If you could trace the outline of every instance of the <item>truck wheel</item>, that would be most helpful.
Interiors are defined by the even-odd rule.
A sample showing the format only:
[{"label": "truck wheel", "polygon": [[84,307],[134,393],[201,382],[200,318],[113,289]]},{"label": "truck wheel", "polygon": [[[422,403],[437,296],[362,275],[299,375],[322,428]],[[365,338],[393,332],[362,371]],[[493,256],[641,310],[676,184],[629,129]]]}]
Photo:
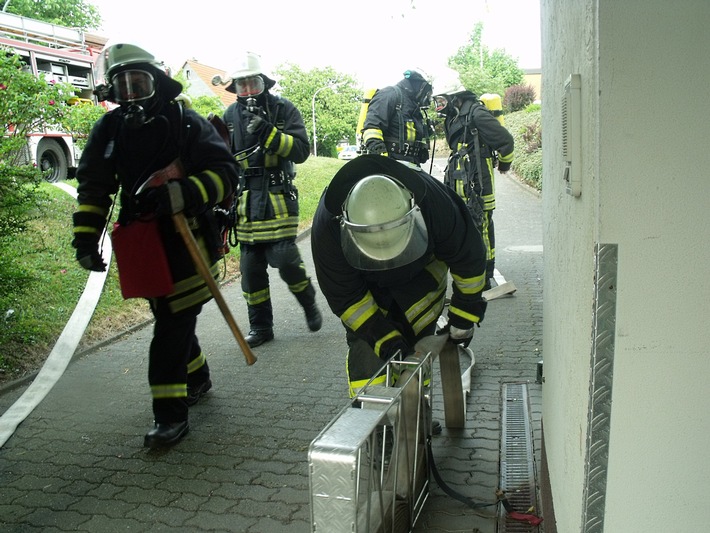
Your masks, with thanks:
[{"label": "truck wheel", "polygon": [[37,152],[37,157],[38,165],[44,176],[45,180],[52,183],[65,180],[67,179],[68,166],[65,154],[59,143],[51,139],[42,139],[38,145]]}]

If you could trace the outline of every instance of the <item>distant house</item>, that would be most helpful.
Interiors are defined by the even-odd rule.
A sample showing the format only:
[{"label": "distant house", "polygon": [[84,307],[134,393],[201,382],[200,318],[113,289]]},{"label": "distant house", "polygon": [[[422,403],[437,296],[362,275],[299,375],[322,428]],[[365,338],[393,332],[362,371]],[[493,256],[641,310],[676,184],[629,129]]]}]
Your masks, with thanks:
[{"label": "distant house", "polygon": [[529,85],[533,87],[535,91],[535,102],[540,104],[542,96],[542,74],[541,69],[524,69],[524,74],[523,85]]},{"label": "distant house", "polygon": [[196,60],[192,59],[185,62],[180,70],[184,75],[188,83],[188,87],[186,92],[190,97],[195,98],[201,96],[217,96],[226,107],[236,101],[236,95],[227,91],[224,85],[212,85],[211,81],[214,76],[218,75],[224,78],[226,74],[224,70],[200,64]]}]

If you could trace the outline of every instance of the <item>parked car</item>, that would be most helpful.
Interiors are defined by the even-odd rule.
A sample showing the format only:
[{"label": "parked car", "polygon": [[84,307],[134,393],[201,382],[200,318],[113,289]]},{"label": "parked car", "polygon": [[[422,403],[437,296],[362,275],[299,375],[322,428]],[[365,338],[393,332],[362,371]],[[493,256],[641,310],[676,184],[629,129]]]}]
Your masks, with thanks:
[{"label": "parked car", "polygon": [[353,145],[350,145],[343,148],[339,153],[338,158],[342,160],[351,160],[357,157],[359,154],[357,150],[357,147]]}]

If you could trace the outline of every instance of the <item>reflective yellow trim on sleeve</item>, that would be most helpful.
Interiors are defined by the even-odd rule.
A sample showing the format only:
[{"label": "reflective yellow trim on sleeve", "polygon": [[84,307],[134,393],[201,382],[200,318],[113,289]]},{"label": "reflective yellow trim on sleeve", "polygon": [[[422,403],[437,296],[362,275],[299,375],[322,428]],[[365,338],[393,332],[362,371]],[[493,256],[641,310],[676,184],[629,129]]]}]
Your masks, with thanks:
[{"label": "reflective yellow trim on sleeve", "polygon": [[471,313],[466,312],[456,307],[450,305],[448,311],[449,315],[455,315],[473,323],[477,323],[480,322],[480,317]]},{"label": "reflective yellow trim on sleeve", "polygon": [[100,215],[103,217],[107,216],[109,209],[98,206],[87,204],[81,204],[77,207],[77,211],[80,212],[96,214]]},{"label": "reflective yellow trim on sleeve", "polygon": [[373,316],[377,312],[378,308],[371,293],[368,291],[362,299],[348,308],[340,317],[344,324],[354,331],[358,330],[366,320]]},{"label": "reflective yellow trim on sleeve", "polygon": [[383,133],[380,129],[374,128],[370,128],[363,131],[362,139],[365,144],[370,140],[374,139],[376,140],[380,140],[384,141]]},{"label": "reflective yellow trim on sleeve", "polygon": [[469,278],[464,278],[452,273],[452,277],[456,285],[463,294],[475,294],[481,292],[485,284],[485,272],[480,275]]}]

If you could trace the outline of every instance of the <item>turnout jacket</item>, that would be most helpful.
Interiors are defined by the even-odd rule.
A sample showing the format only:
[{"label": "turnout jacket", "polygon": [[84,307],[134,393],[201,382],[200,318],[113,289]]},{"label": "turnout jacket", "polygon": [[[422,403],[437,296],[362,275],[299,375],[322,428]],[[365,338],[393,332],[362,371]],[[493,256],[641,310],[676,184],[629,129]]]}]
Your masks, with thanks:
[{"label": "turnout jacket", "polygon": [[[481,298],[485,280],[486,251],[482,238],[462,200],[453,191],[425,172],[412,170],[402,163],[377,155],[363,155],[347,164],[336,174],[321,198],[313,221],[311,239],[315,269],[320,288],[334,314],[339,317],[345,326],[369,344],[381,358],[388,359],[404,343],[410,347],[426,327],[435,324],[442,310],[449,271],[453,279],[452,296],[448,312],[449,324],[466,330],[483,320],[487,302]],[[355,183],[366,176],[379,173],[394,177],[412,192],[424,218],[428,234],[428,249],[421,258],[405,266],[385,271],[367,271],[354,268],[346,261],[341,248],[340,217],[346,196]],[[386,316],[394,304],[406,314],[411,331],[398,331]]]},{"label": "turnout jacket", "polygon": [[[177,102],[166,103],[155,118],[138,129],[130,129],[124,125],[121,107],[117,108],[101,117],[93,127],[77,168],[78,192],[78,207],[73,217],[75,248],[87,243],[99,248],[99,240],[110,214],[114,195],[120,191],[118,222],[123,225],[131,224],[139,216],[141,208],[135,192],[153,173],[166,167],[178,157],[185,171],[185,179],[190,179],[200,192],[200,198],[191,198],[198,206],[186,213],[189,226],[216,274],[219,254],[219,232],[212,207],[232,194],[232,185],[237,179],[237,166],[225,143],[211,124],[191,109],[183,109]],[[175,288],[167,298],[173,313],[212,298],[208,288],[197,272],[183,240],[177,232],[170,216],[158,216],[160,235],[165,248]]]},{"label": "turnout jacket", "polygon": [[[447,115],[444,124],[446,139],[451,150],[445,175],[445,183],[456,190],[459,196],[467,202],[475,195],[481,198],[483,210],[495,210],[495,190],[493,178],[496,152],[498,162],[508,168],[513,159],[514,141],[510,133],[490,112],[483,104],[472,97],[464,102],[458,113]],[[476,159],[475,132],[478,136],[481,176],[478,175],[478,163]]]},{"label": "turnout jacket", "polygon": [[365,146],[369,140],[375,139],[384,141],[388,151],[388,155],[396,159],[406,160],[416,163],[423,163],[427,161],[429,156],[426,141],[428,137],[427,127],[421,110],[411,94],[408,80],[402,80],[395,85],[386,87],[375,92],[369,104],[365,120],[363,126],[362,141]]},{"label": "turnout jacket", "polygon": [[[298,191],[293,182],[296,174],[295,164],[303,163],[309,156],[309,144],[307,132],[300,111],[289,101],[266,92],[261,115],[268,123],[264,129],[253,133],[247,132],[247,127],[254,116],[240,101],[231,104],[224,114],[224,121],[230,131],[232,150],[239,161],[240,183],[240,193],[237,204],[236,238],[241,243],[250,244],[279,241],[297,236],[299,217]],[[260,149],[251,153],[257,145]]]}]

